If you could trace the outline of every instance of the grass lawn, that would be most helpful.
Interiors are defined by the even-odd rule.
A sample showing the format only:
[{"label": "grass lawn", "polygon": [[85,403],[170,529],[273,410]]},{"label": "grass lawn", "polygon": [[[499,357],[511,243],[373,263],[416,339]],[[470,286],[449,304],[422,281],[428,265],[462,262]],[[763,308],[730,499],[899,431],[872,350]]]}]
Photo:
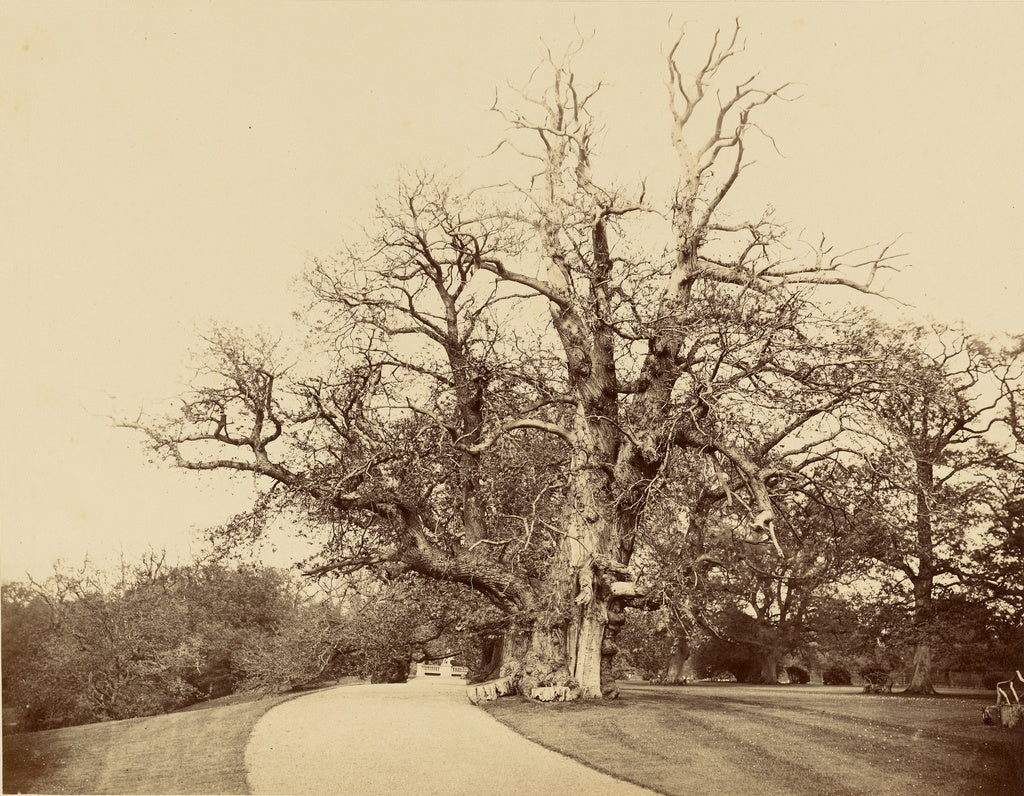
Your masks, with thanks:
[{"label": "grass lawn", "polygon": [[601,703],[540,704],[522,699],[502,699],[487,708],[492,716],[529,738],[605,772],[667,794],[818,796],[825,794],[882,794],[923,796],[927,794],[1024,794],[1024,732],[984,726],[980,710],[994,700],[962,697],[915,698],[861,694],[858,688],[799,686],[760,687],[731,684],[695,684],[678,688],[625,684],[621,700]]},{"label": "grass lawn", "polygon": [[291,697],[283,696],[225,704],[221,702],[205,703],[209,709],[183,711],[172,714],[6,736],[3,740],[3,793],[94,794],[248,794],[243,753],[253,724],[271,707]]},{"label": "grass lawn", "polygon": [[[195,704],[176,713],[128,720],[98,723],[47,731],[9,735],[3,738],[3,793],[88,794],[248,794],[244,754],[250,733],[257,720],[269,709],[302,693],[265,697],[244,693]],[[353,685],[364,681],[344,677],[334,685]]]},{"label": "grass lawn", "polygon": [[[273,706],[297,696],[302,692],[261,698],[253,694],[241,694],[203,702],[171,714],[3,736],[3,793],[91,794],[248,794],[244,755],[250,732],[260,717]],[[333,685],[353,685],[364,681],[348,676]]]},{"label": "grass lawn", "polygon": [[[1024,794],[1024,733],[983,726],[980,712],[991,698],[911,698],[861,695],[859,689],[804,686],[763,687],[717,684],[665,687],[625,684],[620,701],[596,703],[543,704],[505,697],[487,708],[491,715],[531,739],[605,772],[667,794],[822,796],[829,794],[949,795],[956,794]],[[39,793],[229,794],[247,792],[244,752],[251,729],[262,714],[291,695],[248,701],[228,698],[167,715],[4,737],[3,791]],[[401,750],[393,750],[396,765],[401,761]]]}]

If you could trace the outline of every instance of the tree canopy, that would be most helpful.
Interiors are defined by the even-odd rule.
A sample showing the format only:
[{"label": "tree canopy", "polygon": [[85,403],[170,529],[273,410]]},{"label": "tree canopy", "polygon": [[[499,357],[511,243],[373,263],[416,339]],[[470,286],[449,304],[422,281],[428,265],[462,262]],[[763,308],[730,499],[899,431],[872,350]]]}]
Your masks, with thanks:
[{"label": "tree canopy", "polygon": [[[554,685],[565,698],[615,696],[612,662],[625,606],[650,603],[659,584],[637,577],[661,548],[689,549],[688,573],[726,566],[728,555],[766,574],[755,608],[770,594],[779,609],[800,611],[796,583],[837,576],[826,569],[843,555],[823,530],[850,510],[833,485],[837,471],[850,468],[869,427],[863,418],[886,411],[876,396],[905,375],[885,371],[873,329],[835,299],[838,293],[875,292],[878,276],[897,262],[891,245],[839,251],[824,240],[802,241],[771,216],[738,217],[729,196],[746,167],[751,139],[771,140],[757,123],[763,107],[793,98],[789,85],[760,86],[756,74],[737,73],[743,46],[738,23],[701,50],[681,35],[670,45],[662,77],[668,92],[665,145],[678,157],[677,181],[670,197],[648,197],[644,184],[621,186],[601,172],[595,99],[606,88],[577,76],[571,58],[548,55],[528,84],[496,98],[493,109],[508,125],[495,150],[526,162],[533,176],[470,186],[417,169],[381,199],[365,237],[309,266],[309,339],[299,359],[284,355],[273,338],[221,329],[208,334],[205,363],[176,415],[131,423],[146,433],[154,449],[180,468],[253,472],[266,485],[253,520],[284,510],[322,532],[323,552],[306,566],[311,576],[371,569],[389,579],[404,572],[470,587],[504,617],[492,675],[510,678],[522,692]],[[728,551],[707,541],[729,537]]]}]

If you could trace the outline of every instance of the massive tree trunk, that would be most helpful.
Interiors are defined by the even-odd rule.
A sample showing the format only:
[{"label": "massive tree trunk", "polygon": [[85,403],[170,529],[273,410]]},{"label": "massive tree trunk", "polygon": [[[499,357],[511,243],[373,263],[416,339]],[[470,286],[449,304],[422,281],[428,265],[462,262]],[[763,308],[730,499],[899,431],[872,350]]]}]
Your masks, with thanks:
[{"label": "massive tree trunk", "polygon": [[781,662],[781,656],[775,649],[770,649],[765,652],[761,662],[761,668],[759,678],[759,682],[766,684],[778,684],[779,678],[779,670]]},{"label": "massive tree trunk", "polygon": [[692,666],[687,665],[690,659],[690,651],[687,636],[683,633],[679,633],[673,642],[667,663],[664,681],[670,684],[685,683],[693,678]]},{"label": "massive tree trunk", "polygon": [[932,657],[931,646],[926,639],[920,639],[916,645],[913,663],[913,671],[910,683],[904,693],[922,695],[931,695],[936,693],[934,687],[932,679]]},{"label": "massive tree trunk", "polygon": [[607,626],[607,603],[595,597],[579,608],[569,627],[568,637],[569,665],[574,677],[580,688],[580,695],[585,698],[598,698],[603,695],[602,682],[602,670],[604,639]]},{"label": "massive tree trunk", "polygon": [[509,630],[504,643],[500,676],[518,679],[521,693],[530,697],[536,688],[565,685],[569,690],[567,698],[613,698],[618,695],[613,672],[614,657],[617,651],[616,638],[625,618],[623,610],[626,600],[641,593],[631,581],[622,549],[613,501],[612,483],[605,468],[582,467],[568,488],[563,525],[565,534],[556,559],[537,597],[534,623],[531,628]]},{"label": "massive tree trunk", "polygon": [[522,629],[517,628],[508,630],[502,641],[502,653],[499,677],[511,679],[523,695],[531,696],[536,688],[551,687],[563,687],[568,689],[568,698],[574,699],[580,695],[580,689],[567,664],[565,625],[560,624],[546,625],[539,620],[532,628]]},{"label": "massive tree trunk", "polygon": [[509,627],[500,640],[497,657],[500,662],[490,673],[493,678],[509,678],[514,690],[526,696],[537,696],[537,690],[553,687],[566,689],[557,699],[568,700],[580,698],[615,698],[618,694],[613,673],[613,660],[617,650],[615,638],[623,621],[622,598],[612,596],[605,600],[592,600],[578,607],[570,621],[551,621],[552,613],[541,612],[530,627]]},{"label": "massive tree trunk", "polygon": [[612,550],[618,545],[610,480],[603,470],[585,468],[569,491],[564,526],[566,533],[558,565],[552,573],[552,594],[568,612],[565,634],[566,667],[577,684],[583,699],[617,695],[612,674],[612,660],[616,651],[615,638],[623,621],[621,598],[614,593],[614,584],[625,576],[625,565]]}]

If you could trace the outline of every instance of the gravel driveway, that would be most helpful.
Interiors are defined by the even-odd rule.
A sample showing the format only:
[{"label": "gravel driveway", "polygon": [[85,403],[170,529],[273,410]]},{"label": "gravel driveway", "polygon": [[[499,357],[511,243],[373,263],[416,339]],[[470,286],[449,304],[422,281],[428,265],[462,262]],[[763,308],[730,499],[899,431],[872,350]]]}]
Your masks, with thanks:
[{"label": "gravel driveway", "polygon": [[405,684],[349,686],[316,692],[273,707],[256,723],[244,755],[251,794],[358,794],[362,796],[456,796],[507,796],[585,793],[589,796],[652,796],[652,791],[612,778],[528,741],[468,703],[462,683],[421,676]]}]

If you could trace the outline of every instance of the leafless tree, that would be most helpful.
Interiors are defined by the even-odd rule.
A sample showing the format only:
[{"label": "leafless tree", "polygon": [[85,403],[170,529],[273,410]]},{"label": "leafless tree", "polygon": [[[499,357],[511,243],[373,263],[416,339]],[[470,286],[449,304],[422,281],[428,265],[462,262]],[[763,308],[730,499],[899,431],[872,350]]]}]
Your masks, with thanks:
[{"label": "leafless tree", "polygon": [[[761,108],[786,98],[788,86],[760,88],[755,75],[721,91],[713,88],[742,50],[739,25],[716,39],[692,69],[685,64],[682,33],[666,58],[670,145],[679,157],[679,180],[667,206],[654,206],[642,187],[626,190],[598,184],[593,169],[596,122],[590,111],[601,86],[584,88],[567,58],[548,57],[531,82],[493,107],[508,123],[506,146],[537,167],[531,180],[467,192],[425,174],[411,175],[380,208],[368,245],[314,263],[309,279],[319,303],[317,332],[328,343],[310,363],[334,363],[307,376],[282,366],[267,340],[247,345],[230,334],[211,338],[215,376],[186,400],[182,416],[165,424],[141,422],[156,448],[184,468],[245,470],[265,477],[278,495],[333,530],[312,574],[395,567],[468,584],[509,616],[494,666],[527,694],[538,685],[562,686],[567,697],[617,694],[609,669],[625,602],[646,597],[629,566],[647,515],[672,457],[699,459],[697,472],[745,515],[744,533],[786,555],[775,534],[776,508],[770,485],[795,459],[813,454],[812,437],[829,437],[826,419],[838,405],[834,386],[850,384],[850,361],[843,354],[808,365],[813,288],[831,286],[870,292],[876,275],[893,264],[889,246],[843,253],[790,240],[769,215],[747,222],[723,221],[722,208],[747,163],[747,146]],[[752,418],[772,431],[756,442],[742,431]],[[793,439],[786,459],[777,446]]]}]

